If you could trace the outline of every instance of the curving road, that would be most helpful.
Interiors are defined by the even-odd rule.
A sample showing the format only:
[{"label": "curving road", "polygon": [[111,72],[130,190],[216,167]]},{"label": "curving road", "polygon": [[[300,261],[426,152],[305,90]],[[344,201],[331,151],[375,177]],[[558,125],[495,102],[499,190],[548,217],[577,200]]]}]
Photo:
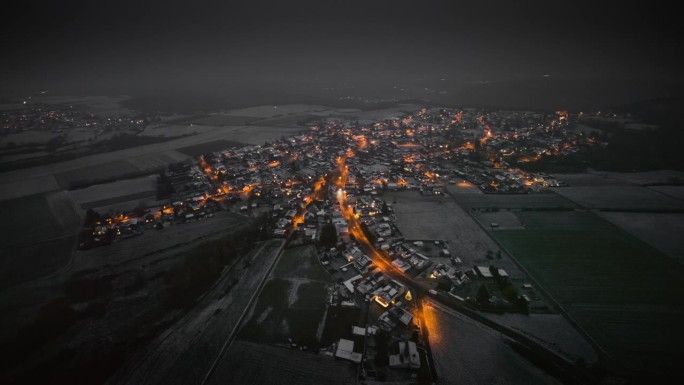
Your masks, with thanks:
[{"label": "curving road", "polygon": [[559,375],[568,383],[579,384],[597,384],[600,379],[582,367],[578,366],[527,336],[517,331],[497,323],[485,317],[478,312],[464,305],[464,303],[449,295],[439,292],[433,295],[429,291],[431,287],[416,281],[404,274],[393,265],[383,253],[379,252],[364,234],[356,217],[347,203],[345,189],[348,177],[348,172],[346,164],[346,157],[340,157],[337,161],[341,173],[335,184],[339,188],[337,196],[340,202],[340,207],[343,214],[348,223],[350,232],[354,237],[359,246],[366,254],[370,256],[380,271],[392,278],[411,288],[413,296],[417,301],[422,303],[422,297],[429,296],[434,300],[457,311],[462,314],[502,334],[516,342],[526,351]]}]

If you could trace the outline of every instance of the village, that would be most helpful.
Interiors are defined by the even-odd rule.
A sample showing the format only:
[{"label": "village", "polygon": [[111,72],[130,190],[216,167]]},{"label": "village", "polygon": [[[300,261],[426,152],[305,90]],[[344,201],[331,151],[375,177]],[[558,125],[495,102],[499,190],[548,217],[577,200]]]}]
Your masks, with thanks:
[{"label": "village", "polygon": [[684,90],[676,7],[496,1],[252,2],[15,2],[3,25],[5,40],[0,107],[0,203],[4,217],[0,234],[0,384],[175,385],[286,384],[363,385],[522,384],[526,385],[684,383],[681,367],[684,307],[684,130],[680,129]]},{"label": "village", "polygon": [[[330,185],[330,176],[338,171],[337,159],[344,157],[350,174],[344,191],[362,223],[383,227],[376,234],[392,233],[389,219],[383,225],[377,219],[388,219],[386,214],[380,216],[378,196],[387,191],[414,190],[429,196],[442,196],[450,185],[473,185],[487,193],[538,193],[563,184],[551,175],[524,171],[517,167],[547,156],[565,156],[597,144],[596,138],[567,129],[570,119],[567,112],[551,114],[516,112],[481,113],[473,109],[458,111],[423,108],[416,113],[379,122],[335,121],[312,125],[307,132],[262,145],[232,148],[199,156],[195,163],[183,162],[172,164],[159,176],[157,196],[163,204],[159,207],[136,208],[137,214],[112,213],[97,225],[105,223],[116,235],[123,236],[141,232],[145,224],[150,228],[203,218],[222,208],[234,210],[235,206],[243,213],[269,212],[273,216],[276,236],[284,236],[293,228],[303,232],[308,240],[317,240],[316,227],[332,219],[333,212],[317,203],[309,208],[317,197],[325,201],[328,197],[318,193],[324,184]],[[104,242],[106,229],[100,226],[95,232],[98,237],[86,240],[88,244]],[[334,222],[339,236],[346,237],[345,222]],[[89,216],[87,224],[95,224]]]},{"label": "village", "polygon": [[[145,229],[211,217],[216,210],[227,209],[253,215],[266,212],[273,216],[274,236],[285,236],[294,229],[309,241],[317,241],[322,224],[332,222],[343,244],[349,244],[347,224],[333,209],[332,201],[323,187],[330,189],[332,176],[339,171],[338,159],[345,158],[348,175],[344,191],[359,221],[374,228],[375,235],[381,239],[397,231],[388,214],[387,203],[379,198],[385,191],[415,190],[426,196],[443,196],[449,186],[474,186],[487,193],[541,193],[564,184],[551,175],[524,171],[517,167],[545,156],[563,157],[597,144],[596,138],[567,129],[570,119],[567,112],[551,114],[516,112],[481,113],[473,109],[456,111],[424,108],[415,113],[378,122],[332,121],[310,126],[307,132],[262,145],[232,148],[199,156],[196,161],[171,164],[158,178],[158,207],[138,207],[130,213],[88,213],[85,224],[94,230],[82,236],[82,247],[105,244],[119,238],[139,234]],[[390,247],[390,242],[380,246]]]},{"label": "village", "polygon": [[98,213],[89,209],[80,242],[81,249],[98,246],[193,221],[209,220],[219,211],[229,211],[250,217],[267,216],[273,238],[286,238],[290,247],[312,244],[317,246],[319,263],[336,281],[327,298],[331,307],[359,309],[366,315],[365,323],[351,322],[336,343],[321,350],[340,359],[362,365],[363,377],[383,379],[408,380],[420,374],[421,378],[429,378],[429,344],[420,326],[420,295],[445,296],[475,309],[503,312],[528,313],[532,302],[541,300],[529,283],[512,282],[508,274],[520,277],[522,273],[495,267],[502,253],[487,252],[488,265],[474,265],[453,253],[458,246],[444,239],[406,239],[397,221],[393,206],[404,190],[431,199],[446,199],[451,188],[473,188],[489,194],[543,194],[564,183],[547,174],[526,172],[516,167],[544,156],[564,156],[597,144],[596,139],[567,129],[569,117],[564,111],[549,115],[513,112],[482,114],[475,110],[458,111],[422,108],[415,113],[378,122],[328,121],[312,125],[307,132],[261,145],[231,148],[198,156],[195,161],[172,164],[158,178],[159,207],[138,207],[127,213]]}]

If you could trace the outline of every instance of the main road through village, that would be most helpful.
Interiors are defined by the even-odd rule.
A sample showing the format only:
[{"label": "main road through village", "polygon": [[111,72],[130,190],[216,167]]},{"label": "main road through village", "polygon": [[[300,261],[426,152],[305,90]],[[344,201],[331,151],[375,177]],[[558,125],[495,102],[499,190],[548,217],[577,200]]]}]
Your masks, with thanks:
[{"label": "main road through village", "polygon": [[[227,272],[201,301],[199,306],[172,328],[173,333],[165,333],[135,367],[122,372],[123,377],[114,378],[110,383],[185,383],[204,384],[210,381],[216,367],[233,341],[243,322],[244,316],[254,304],[266,278],[282,252],[283,241],[269,241],[265,251],[263,246],[255,252],[263,255],[262,262],[249,267],[251,279],[240,279],[226,296],[216,299],[217,293],[236,282],[226,277],[240,277],[246,273],[247,266]],[[435,301],[456,311],[500,333],[515,342],[567,382],[579,384],[597,383],[596,377],[582,367],[578,366],[527,336],[515,330],[499,324],[468,307],[461,301],[447,294],[430,292],[431,287],[414,280],[397,269],[382,252],[378,251],[365,235],[360,224],[348,204],[345,191],[348,175],[345,157],[340,157],[337,161],[339,168],[339,175],[334,184],[342,212],[349,226],[349,230],[361,249],[372,258],[378,269],[391,278],[405,285],[411,291],[416,309],[416,317],[422,333],[423,343],[427,348],[428,363],[434,379],[436,375],[429,348],[428,328],[422,315],[422,305],[424,301]],[[231,314],[231,322],[219,322],[222,326],[218,328],[216,313],[217,308],[230,309],[222,314]],[[316,183],[315,195],[323,188],[323,183]],[[252,271],[256,266],[263,266],[257,271]],[[198,351],[198,346],[208,346]],[[191,365],[187,360],[194,357]],[[204,326],[198,327],[200,320]],[[174,358],[169,360],[169,352]],[[154,370],[139,370],[143,368]]]},{"label": "main road through village", "polygon": [[[421,323],[426,322],[421,316],[421,304],[425,297],[429,297],[494,330],[518,343],[531,354],[569,382],[578,384],[597,383],[598,379],[584,368],[571,362],[527,336],[517,331],[497,323],[484,316],[478,312],[464,305],[462,301],[448,294],[430,292],[431,287],[414,280],[400,271],[390,263],[387,257],[375,248],[361,228],[360,224],[348,204],[345,189],[348,177],[348,170],[345,157],[339,157],[337,161],[339,168],[339,175],[335,183],[337,189],[337,196],[343,214],[348,223],[350,232],[362,250],[372,258],[375,265],[385,274],[410,288],[418,308],[418,314]],[[422,332],[426,332],[426,328],[423,328]],[[434,367],[431,363],[434,375]]]}]

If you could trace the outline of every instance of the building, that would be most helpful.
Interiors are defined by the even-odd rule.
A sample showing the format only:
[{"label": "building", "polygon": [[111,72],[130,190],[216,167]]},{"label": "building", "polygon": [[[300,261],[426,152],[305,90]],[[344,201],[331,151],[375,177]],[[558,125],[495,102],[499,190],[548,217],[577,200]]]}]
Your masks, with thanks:
[{"label": "building", "polygon": [[420,358],[418,353],[416,344],[411,341],[398,341],[398,353],[393,355],[389,355],[389,366],[392,368],[405,368],[416,369],[420,368]]},{"label": "building", "polygon": [[345,339],[340,339],[338,343],[337,348],[335,353],[335,357],[338,358],[348,360],[358,364],[361,363],[362,357],[361,353],[354,352],[354,341]]}]

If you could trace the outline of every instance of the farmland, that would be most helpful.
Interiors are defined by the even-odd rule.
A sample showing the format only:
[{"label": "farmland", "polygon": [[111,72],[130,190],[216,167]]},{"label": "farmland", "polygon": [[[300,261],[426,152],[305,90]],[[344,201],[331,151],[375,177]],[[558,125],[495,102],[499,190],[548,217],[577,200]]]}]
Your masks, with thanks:
[{"label": "farmland", "polygon": [[[494,253],[500,249],[477,222],[449,197],[439,198],[422,196],[416,191],[405,191],[396,193],[386,193],[384,199],[389,203],[396,200],[392,205],[397,221],[397,226],[405,238],[411,240],[444,240],[449,242],[449,248],[452,255],[461,259],[466,267],[476,264],[483,264],[487,266],[492,262],[486,258],[488,250]],[[513,262],[506,258],[497,261],[497,266],[508,271],[511,276],[517,278],[521,277],[518,270]]]},{"label": "farmland", "polygon": [[[271,240],[257,245],[243,258],[231,262],[229,268],[225,269],[220,277],[191,309],[160,335],[150,342],[139,355],[131,357],[109,383],[152,384],[160,383],[171,384],[184,384],[199,383],[219,353],[224,342],[238,326],[242,312],[247,306],[262,277],[266,274],[272,261],[276,258],[282,244],[281,240]],[[247,260],[258,261],[252,264],[243,263]]]},{"label": "farmland", "polygon": [[516,213],[527,230],[495,231],[491,234],[526,268],[537,281],[594,340],[617,362],[631,370],[646,370],[662,373],[674,370],[679,361],[673,359],[681,347],[684,336],[678,321],[684,314],[681,298],[684,293],[684,267],[601,219],[591,212],[577,211],[549,212],[520,211]]},{"label": "farmland", "polygon": [[649,189],[653,190],[680,200],[684,200],[684,186],[671,186],[666,185],[662,186],[650,186]]},{"label": "farmland", "polygon": [[[283,120],[293,120],[292,117],[296,117],[300,119],[310,116],[335,117],[342,117],[342,119],[375,120],[381,120],[399,116],[403,114],[407,111],[413,111],[421,107],[419,105],[411,104],[399,104],[393,107],[369,110],[362,110],[351,108],[333,108],[324,106],[303,104],[274,105],[257,106],[234,110],[227,113],[238,116],[250,116],[263,118],[267,119],[272,118],[286,118]],[[268,125],[273,124],[266,121]]]},{"label": "farmland", "polygon": [[671,184],[675,181],[684,181],[684,171],[662,170],[657,171],[635,172],[624,173],[626,172],[600,172],[600,175],[605,178],[616,180],[638,185]]},{"label": "farmland", "polygon": [[[247,116],[231,115],[223,113],[216,113],[203,116],[194,117],[182,119],[185,122],[190,122],[195,125],[214,126],[231,126],[244,125],[248,123],[260,119],[257,117]],[[173,123],[178,123],[178,121],[174,121]]]},{"label": "farmland", "polygon": [[[242,258],[226,261],[232,264],[214,286],[210,285],[221,270],[221,265],[210,276],[198,274],[197,266],[230,242],[235,231],[245,231],[247,222],[246,217],[218,212],[215,218],[153,231],[110,246],[75,252],[70,263],[53,274],[0,291],[1,339],[4,347],[21,346],[25,361],[12,370],[25,378],[25,383],[42,383],[49,382],[72,383],[101,383],[125,360],[135,365],[161,365],[163,370],[142,371],[130,383],[157,383],[151,374],[166,378],[166,383],[187,383],[181,375],[173,382],[167,378],[173,375],[169,365],[186,375],[193,376],[207,367],[207,355],[214,358],[226,335],[236,324],[241,312],[225,311],[217,315],[216,309],[240,309],[246,306],[283,241],[279,240],[256,243],[251,253]],[[94,317],[88,316],[69,319],[74,327],[60,331],[58,338],[48,339],[41,345],[31,345],[30,341],[43,341],[41,335],[32,337],[30,327],[36,318],[41,316],[50,322],[61,313],[36,314],[36,310],[58,300],[81,311],[97,307],[101,311]],[[211,289],[199,305],[176,323],[185,312],[179,308],[193,301],[206,288]],[[122,355],[118,345],[138,341]],[[164,337],[157,334],[169,327],[173,328]],[[157,347],[162,358],[148,353]],[[68,355],[73,347],[84,353]],[[260,263],[241,263],[247,257]],[[57,357],[66,357],[66,367]],[[182,366],[173,359],[180,356]],[[198,323],[203,333],[196,333]],[[69,346],[62,345],[64,340],[69,340]],[[185,351],[195,346],[197,350],[190,352]],[[11,349],[1,349],[5,355]],[[34,370],[37,366],[45,370]],[[249,276],[256,279],[242,279]]]},{"label": "farmland", "polygon": [[356,369],[353,364],[322,355],[315,355],[297,350],[278,346],[259,344],[246,341],[236,341],[231,346],[208,383],[213,384],[284,384],[303,385],[314,384],[347,385],[355,384]]},{"label": "farmland", "polygon": [[610,178],[604,175],[583,173],[581,174],[555,174],[557,179],[566,183],[571,187],[600,186],[620,186],[629,185],[631,184],[620,179]]},{"label": "farmland", "polygon": [[[678,213],[613,212],[599,212],[600,216],[667,255],[676,260],[684,264],[684,243],[679,235],[684,234],[684,213]],[[667,232],[662,230],[667,228]]]},{"label": "farmland", "polygon": [[132,114],[133,111],[123,107],[120,103],[128,98],[124,96],[71,96],[45,95],[33,95],[33,101],[37,103],[69,105],[73,105],[85,110],[94,114],[109,116],[109,115]]},{"label": "farmland", "polygon": [[209,142],[183,147],[178,149],[178,151],[184,154],[191,156],[197,156],[207,154],[213,152],[221,151],[231,147],[240,147],[244,145],[241,143],[229,140],[216,140]]},{"label": "farmland", "polygon": [[282,116],[275,116],[271,118],[266,118],[253,122],[262,126],[284,126],[288,127],[297,126],[304,126],[308,122],[320,119],[317,115],[309,114],[290,114]]},{"label": "farmland", "polygon": [[70,198],[63,192],[34,195],[26,197],[0,201],[0,207],[13,221],[3,221],[0,230],[4,234],[0,243],[0,287],[6,287],[26,280],[46,274],[62,266],[68,261],[75,246],[75,237],[80,224],[80,216]]},{"label": "farmland", "polygon": [[479,384],[561,384],[559,380],[551,376],[524,359],[506,344],[506,340],[494,331],[486,328],[469,319],[464,317],[450,309],[446,309],[430,301],[423,308],[424,316],[429,335],[430,345],[435,361],[438,383]]},{"label": "farmland", "polygon": [[513,211],[492,211],[490,212],[478,212],[474,214],[476,219],[484,226],[487,227],[494,226],[491,224],[496,224],[498,227],[498,229],[521,229],[525,228]]},{"label": "farmland", "polygon": [[233,231],[238,228],[245,225],[248,221],[245,217],[225,212],[218,212],[214,218],[170,226],[161,231],[155,230],[148,230],[143,235],[131,238],[121,242],[115,242],[108,246],[79,251],[74,257],[74,268],[83,269],[99,269],[103,264],[122,265],[141,259],[145,259],[158,253],[169,251],[182,246],[200,243],[206,239],[210,239],[228,231]]},{"label": "farmland", "polygon": [[247,322],[240,333],[241,338],[257,342],[280,343],[288,344],[288,338],[292,338],[295,343],[316,349],[319,343],[324,321],[323,317],[326,308],[327,290],[331,283],[331,279],[327,272],[319,265],[315,248],[308,246],[288,249],[284,252],[274,270],[272,276],[266,284]]},{"label": "farmland", "polygon": [[582,359],[588,365],[595,365],[598,359],[597,352],[587,340],[582,336],[578,330],[574,327],[560,314],[495,314],[491,313],[486,315],[490,319],[500,324],[521,332],[543,344],[549,349],[554,351],[572,361]]},{"label": "farmland", "polygon": [[54,174],[61,188],[66,189],[82,188],[96,184],[109,182],[123,179],[134,178],[157,173],[164,169],[168,164],[177,162],[186,159],[186,155],[180,153],[176,151],[166,151],[162,152],[137,155],[130,158],[124,159],[113,160],[94,165],[85,165]]},{"label": "farmland", "polygon": [[631,185],[626,185],[622,186],[588,186],[560,188],[553,190],[558,194],[586,208],[594,208],[616,210],[684,210],[684,202],[641,186]]},{"label": "farmland", "polygon": [[76,246],[76,236],[72,235],[57,239],[49,240],[22,246],[17,246],[3,247],[0,251],[0,289],[4,289],[13,285],[48,274],[64,266],[69,260]]},{"label": "farmland", "polygon": [[273,276],[286,279],[296,279],[301,278],[323,282],[330,282],[330,276],[320,265],[315,248],[311,247],[301,247],[299,248],[293,248],[285,250],[279,262],[274,269]]},{"label": "farmland", "polygon": [[147,198],[156,199],[156,176],[145,176],[145,177],[123,180],[114,182],[95,185],[83,189],[73,190],[68,192],[72,199],[84,209],[100,207],[109,202],[115,203],[126,200],[126,197],[134,196],[136,197],[131,199],[142,199]]},{"label": "farmland", "polygon": [[[0,230],[3,234],[2,240],[0,244],[2,247],[7,246],[27,244],[46,239],[58,237],[64,234],[64,227],[61,221],[57,216],[53,214],[46,194],[34,195],[22,198],[0,201],[0,208],[4,213],[8,214],[12,221],[1,221]],[[68,207],[69,202],[66,199],[60,202]],[[76,217],[76,225],[78,222],[78,217]]]},{"label": "farmland", "polygon": [[11,190],[3,191],[0,197],[6,199],[43,192],[83,187],[94,184],[147,175],[156,173],[169,164],[188,159],[189,156],[176,150],[197,145],[201,145],[231,138],[231,143],[262,144],[296,132],[302,131],[302,127],[233,126],[213,129],[202,133],[162,142],[116,151],[96,154],[74,159],[17,170],[0,173],[0,183],[13,186]]},{"label": "farmland", "polygon": [[281,106],[267,105],[255,106],[232,110],[227,113],[227,115],[236,116],[246,116],[262,118],[270,118],[277,115],[290,114],[299,114],[311,112],[321,112],[330,110],[328,107],[315,105],[301,104],[289,104],[287,105],[279,105]]},{"label": "farmland", "polygon": [[473,193],[467,190],[465,192],[457,186],[449,186],[448,190],[461,207],[467,210],[474,209],[486,209],[490,208],[503,209],[571,209],[577,207],[576,204],[558,195],[551,193],[527,194],[495,194]]},{"label": "farmland", "polygon": [[415,104],[405,104],[401,103],[394,106],[380,109],[366,110],[347,113],[345,115],[351,118],[368,121],[373,121],[396,118],[404,114],[408,111],[414,111],[420,108],[422,106]]},{"label": "farmland", "polygon": [[[60,189],[58,183],[53,175],[42,175],[40,176],[30,177],[14,181],[4,181],[2,190],[0,188],[0,201],[5,200],[18,198],[29,195],[39,194],[52,191],[56,191]],[[3,179],[0,176],[0,181]]]},{"label": "farmland", "polygon": [[287,127],[267,126],[255,125],[230,127],[229,131],[224,133],[224,137],[229,137],[233,140],[238,142],[256,145],[262,145],[266,142],[270,142],[278,139],[283,136],[289,136],[299,132],[306,131],[306,127]]},{"label": "farmland", "polygon": [[243,108],[230,111],[226,114],[234,116],[244,116],[257,117],[262,119],[299,114],[297,115],[308,114],[326,115],[331,113],[352,112],[359,111],[354,109],[346,109],[332,108],[318,105],[300,104],[289,104],[285,105],[280,105],[276,106],[272,105],[266,105]]}]

